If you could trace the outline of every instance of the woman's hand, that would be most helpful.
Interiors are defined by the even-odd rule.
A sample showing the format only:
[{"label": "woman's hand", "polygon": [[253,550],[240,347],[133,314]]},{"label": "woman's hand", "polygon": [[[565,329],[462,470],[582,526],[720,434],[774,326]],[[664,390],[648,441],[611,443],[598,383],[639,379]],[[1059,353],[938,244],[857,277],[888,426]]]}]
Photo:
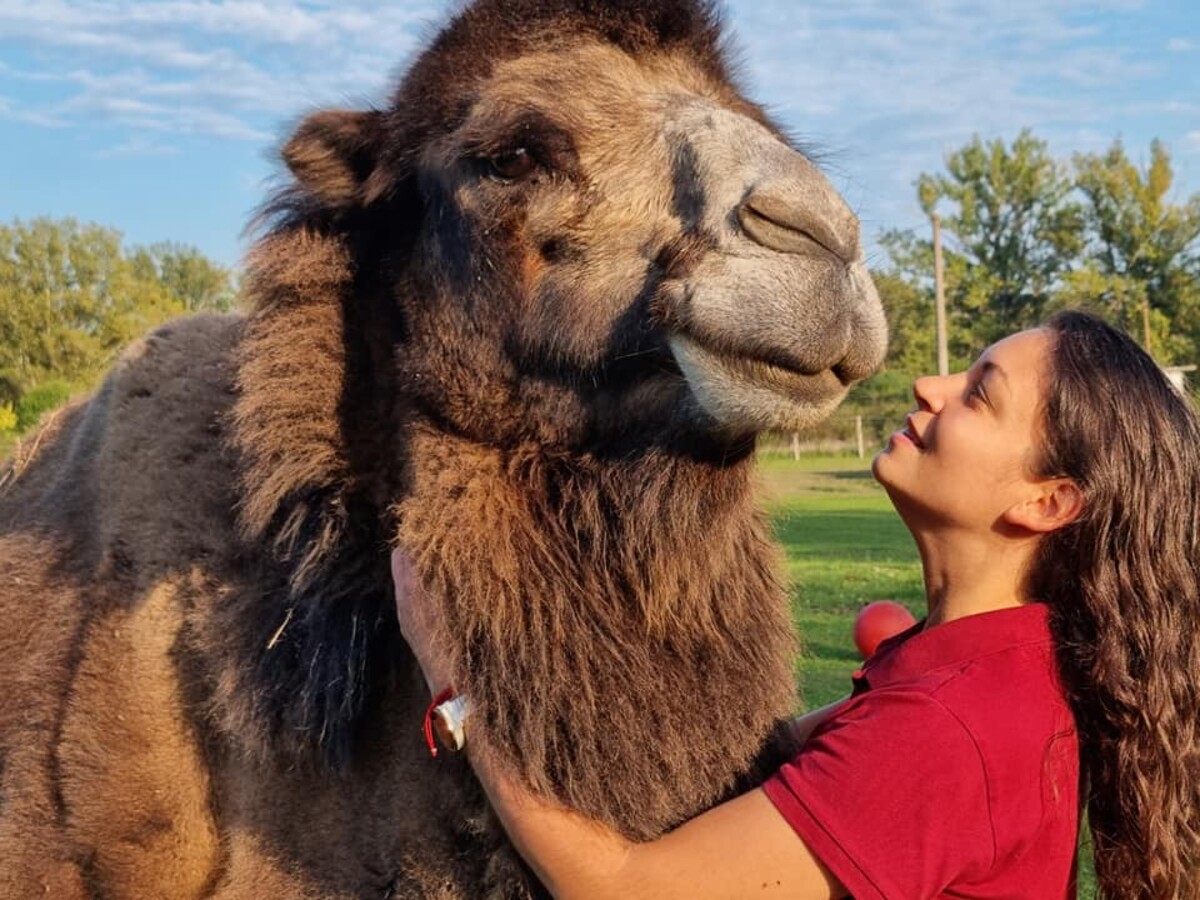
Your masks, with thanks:
[{"label": "woman's hand", "polygon": [[430,596],[421,585],[409,556],[398,548],[391,556],[391,568],[395,589],[395,605],[402,635],[412,650],[423,673],[431,694],[435,696],[454,684],[454,676],[443,648],[438,646],[437,609]]}]

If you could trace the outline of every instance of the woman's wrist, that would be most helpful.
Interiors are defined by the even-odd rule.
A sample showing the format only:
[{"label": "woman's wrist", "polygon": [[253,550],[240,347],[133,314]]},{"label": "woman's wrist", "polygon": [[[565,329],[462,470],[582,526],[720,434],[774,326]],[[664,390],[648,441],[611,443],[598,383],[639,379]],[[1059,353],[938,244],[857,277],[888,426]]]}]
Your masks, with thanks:
[{"label": "woman's wrist", "polygon": [[437,605],[424,590],[414,569],[411,559],[398,548],[391,556],[391,569],[394,583],[396,611],[401,632],[410,649],[432,697],[453,686],[454,680],[449,657],[444,651],[443,643],[439,636]]}]

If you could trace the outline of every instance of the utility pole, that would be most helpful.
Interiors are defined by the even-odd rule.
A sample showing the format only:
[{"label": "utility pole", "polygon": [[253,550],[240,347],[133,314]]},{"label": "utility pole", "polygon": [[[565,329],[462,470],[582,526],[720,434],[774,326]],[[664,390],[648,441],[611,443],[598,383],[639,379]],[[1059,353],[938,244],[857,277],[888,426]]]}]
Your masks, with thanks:
[{"label": "utility pole", "polygon": [[1148,293],[1144,292],[1141,308],[1143,332],[1143,346],[1146,352],[1153,356],[1151,345],[1150,318],[1150,309]]},{"label": "utility pole", "polygon": [[930,212],[933,230],[933,245],[934,257],[937,363],[938,375],[945,376],[949,374],[948,359],[948,347],[944,282],[944,271],[940,219],[936,212]]}]

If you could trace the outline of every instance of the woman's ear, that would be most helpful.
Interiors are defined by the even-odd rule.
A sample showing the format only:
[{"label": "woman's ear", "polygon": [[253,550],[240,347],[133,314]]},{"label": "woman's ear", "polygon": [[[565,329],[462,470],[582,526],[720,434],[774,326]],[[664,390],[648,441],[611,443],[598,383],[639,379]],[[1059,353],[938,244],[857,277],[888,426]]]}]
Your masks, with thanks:
[{"label": "woman's ear", "polygon": [[1084,494],[1074,480],[1067,478],[1054,478],[1036,483],[1034,496],[1011,506],[1001,517],[1009,524],[1036,533],[1045,533],[1057,530],[1075,521],[1084,510]]}]

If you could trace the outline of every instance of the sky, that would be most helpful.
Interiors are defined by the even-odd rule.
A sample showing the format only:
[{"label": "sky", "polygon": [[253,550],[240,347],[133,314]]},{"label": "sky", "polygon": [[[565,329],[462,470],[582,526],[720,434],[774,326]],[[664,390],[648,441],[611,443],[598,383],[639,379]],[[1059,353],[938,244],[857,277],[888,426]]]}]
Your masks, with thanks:
[{"label": "sky", "polygon": [[[79,219],[117,228],[131,245],[167,240],[190,244],[224,265],[236,266],[247,247],[245,225],[281,174],[276,148],[303,115],[320,107],[383,104],[397,75],[452,8],[449,3],[298,0],[0,0],[0,223],[44,215]],[[1119,137],[1134,160],[1145,162],[1152,138],[1163,140],[1175,161],[1177,200],[1200,190],[1200,1],[1179,0],[725,0],[726,19],[740,49],[744,85],[793,135],[819,150],[822,166],[860,216],[873,264],[885,262],[876,240],[884,228],[926,228],[912,185],[920,173],[941,171],[946,156],[975,137],[1008,141],[1028,127],[1064,160],[1077,152],[1101,152]]]}]

